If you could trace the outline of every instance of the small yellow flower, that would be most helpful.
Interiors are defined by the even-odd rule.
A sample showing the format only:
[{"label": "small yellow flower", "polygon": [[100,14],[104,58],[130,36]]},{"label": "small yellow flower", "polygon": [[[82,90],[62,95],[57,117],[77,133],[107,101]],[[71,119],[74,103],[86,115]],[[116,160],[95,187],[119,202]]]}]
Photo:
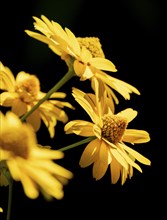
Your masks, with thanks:
[{"label": "small yellow flower", "polygon": [[105,85],[109,97],[111,97],[118,105],[118,100],[117,98],[111,89],[115,90],[119,93],[126,99],[130,99],[130,93],[134,92],[139,95],[140,93],[135,87],[121,80],[115,78],[105,73],[104,71],[116,72],[117,70],[114,64],[110,60],[106,59],[101,46],[100,41],[97,37],[88,37],[80,38],[82,37],[77,37],[67,28],[63,29],[57,22],[51,21],[42,14],[41,19],[33,17],[35,21],[34,26],[35,29],[42,33],[42,34],[27,30],[24,31],[30,36],[42,42],[47,44],[51,50],[58,55],[64,60],[66,61],[67,65],[71,65],[72,60],[74,70],[76,75],[80,77],[80,80],[85,80],[90,79],[91,81],[95,78],[102,81]]},{"label": "small yellow flower", "polygon": [[147,165],[151,164],[150,160],[146,158],[133,149],[127,146],[125,143],[135,144],[148,142],[150,139],[148,132],[144,131],[145,130],[129,129],[127,128],[129,123],[137,116],[137,111],[130,108],[128,108],[116,114],[113,113],[113,107],[110,101],[106,96],[105,91],[102,84],[100,88],[96,91],[96,95],[92,94],[87,94],[78,89],[73,88],[73,95],[75,99],[83,108],[88,114],[91,118],[92,122],[81,120],[74,120],[67,123],[64,128],[66,134],[74,133],[81,136],[88,137],[92,137],[92,139],[86,147],[83,152],[79,163],[81,167],[86,167],[93,164],[93,177],[97,180],[101,179],[105,174],[110,165],[111,177],[111,181],[113,184],[117,182],[121,176],[121,184],[123,185],[129,175],[129,178],[131,178],[133,174],[133,167],[142,172],[142,170],[139,165],[135,162],[136,160],[143,164]]},{"label": "small yellow flower", "polygon": [[3,210],[0,206],[0,211],[2,214]]},{"label": "small yellow flower", "polygon": [[[20,117],[30,110],[39,100],[43,98],[47,94],[40,91],[40,82],[38,78],[34,75],[22,71],[18,73],[15,79],[13,74],[9,68],[5,66],[0,61],[0,89],[5,91],[0,94],[0,105],[7,107],[11,107],[11,110]],[[62,109],[66,107],[73,109],[72,105],[68,102],[64,102],[54,99],[61,98],[65,98],[67,94],[60,92],[54,92],[50,97],[50,99],[42,103],[31,115],[26,118],[27,122],[31,123],[35,130],[35,132],[39,130],[41,123],[41,119],[47,127],[51,137],[54,137],[55,133],[54,127],[56,126],[58,120],[64,123],[68,122],[68,117],[66,113]]]},{"label": "small yellow flower", "polygon": [[1,127],[0,134],[0,161],[5,160],[11,175],[14,180],[21,182],[25,193],[27,197],[33,199],[37,198],[40,192],[48,199],[54,198],[58,199],[62,199],[64,195],[63,185],[68,183],[68,180],[72,178],[73,175],[70,171],[55,163],[53,160],[61,159],[64,155],[63,152],[56,150],[52,150],[47,147],[39,147],[37,141],[35,132],[31,125],[27,123],[22,123],[18,116],[12,112],[8,111],[5,116],[1,111],[0,114],[0,123]]}]

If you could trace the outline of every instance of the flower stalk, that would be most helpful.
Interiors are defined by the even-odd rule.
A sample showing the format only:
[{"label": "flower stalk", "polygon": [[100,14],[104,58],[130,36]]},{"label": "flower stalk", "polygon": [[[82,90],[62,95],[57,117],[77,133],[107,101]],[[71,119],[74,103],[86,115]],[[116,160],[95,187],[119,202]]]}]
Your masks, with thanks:
[{"label": "flower stalk", "polygon": [[79,141],[75,143],[64,147],[57,150],[64,151],[65,151],[73,148],[84,144],[89,142],[95,139],[97,137],[93,136],[91,137],[89,137],[83,140]]},{"label": "flower stalk", "polygon": [[9,186],[8,199],[7,216],[6,220],[10,220],[11,218],[10,219],[11,215],[11,211],[12,199],[13,183],[13,180],[11,176],[9,183]]}]

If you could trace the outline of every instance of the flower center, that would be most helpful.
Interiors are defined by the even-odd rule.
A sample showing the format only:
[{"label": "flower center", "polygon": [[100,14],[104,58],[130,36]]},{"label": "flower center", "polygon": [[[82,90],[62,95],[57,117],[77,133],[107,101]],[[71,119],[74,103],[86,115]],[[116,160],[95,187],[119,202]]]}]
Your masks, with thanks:
[{"label": "flower center", "polygon": [[19,156],[25,158],[25,159],[28,158],[29,153],[28,138],[27,134],[24,129],[22,130],[15,128],[15,131],[10,132],[10,130],[4,132],[3,135],[0,136],[0,147],[4,150],[12,152],[15,156]]},{"label": "flower center", "polygon": [[105,115],[103,119],[102,136],[112,143],[116,143],[120,141],[121,140],[125,130],[127,126],[127,121],[126,119],[115,115],[113,116],[109,115]]},{"label": "flower center", "polygon": [[95,37],[84,37],[86,38],[77,37],[77,39],[81,47],[83,46],[87,48],[89,50],[93,57],[99,57],[104,58],[105,56],[103,52],[101,43],[100,42],[99,38]]},{"label": "flower center", "polygon": [[38,93],[40,90],[40,83],[37,77],[33,75],[29,75],[29,76],[25,78],[25,79],[18,83],[17,84],[16,88],[16,92],[18,92],[20,96],[20,99],[24,102],[28,103],[34,101],[37,97]]}]

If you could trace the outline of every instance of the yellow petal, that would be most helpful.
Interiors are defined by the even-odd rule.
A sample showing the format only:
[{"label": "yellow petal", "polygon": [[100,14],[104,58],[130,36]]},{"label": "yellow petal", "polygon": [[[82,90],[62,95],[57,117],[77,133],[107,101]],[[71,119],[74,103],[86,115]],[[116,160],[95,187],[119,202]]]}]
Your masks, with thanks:
[{"label": "yellow petal", "polygon": [[[42,169],[49,173],[53,174],[51,175],[56,175],[56,176],[58,175],[64,178],[71,179],[73,176],[72,172],[57,164],[50,160],[44,159],[42,160],[38,160],[34,161],[36,160],[30,162],[29,164],[35,168],[33,169]],[[53,151],[52,149],[51,151]]]},{"label": "yellow petal", "polygon": [[15,99],[12,104],[12,110],[15,114],[19,116],[19,117],[23,115],[27,112],[27,104],[23,102],[19,99]]},{"label": "yellow petal", "polygon": [[88,78],[84,79],[82,75],[85,71],[86,67],[86,65],[82,63],[77,60],[75,60],[73,64],[73,67],[75,72],[77,76],[82,77],[82,78],[80,79],[85,80]]},{"label": "yellow petal", "polygon": [[131,129],[126,129],[124,133],[123,140],[123,141],[128,142],[133,144],[136,143],[145,143],[151,140],[150,139],[149,133],[143,130]]},{"label": "yellow petal", "polygon": [[101,143],[99,151],[99,160],[103,163],[108,165],[108,148],[105,142],[103,141],[101,141]]},{"label": "yellow petal", "polygon": [[141,155],[141,154],[129,147],[124,144],[122,144],[122,147],[129,153],[137,160],[142,163],[146,165],[151,165],[151,161],[145,157]]},{"label": "yellow petal", "polygon": [[117,149],[120,154],[121,155],[122,155],[129,165],[134,167],[141,172],[142,172],[142,170],[139,165],[138,165],[127,155],[128,154],[124,152],[118,148],[119,149]]},{"label": "yellow petal", "polygon": [[138,112],[137,111],[132,109],[133,108],[128,108],[122,111],[117,114],[119,116],[127,119],[128,121],[128,123],[132,121],[137,115]]},{"label": "yellow petal", "polygon": [[26,121],[32,125],[35,131],[38,131],[41,125],[41,119],[39,113],[38,109],[37,111],[36,109],[33,113],[32,111],[32,114],[27,117]]},{"label": "yellow petal", "polygon": [[130,98],[130,93],[134,92],[136,94],[140,95],[140,92],[133,86],[121,80],[115,78],[101,71],[97,71],[95,75],[96,77],[100,79],[106,84],[110,87],[115,90],[119,93],[127,100],[131,99]]},{"label": "yellow petal", "polygon": [[90,122],[79,120],[73,120],[75,121],[71,121],[66,124],[64,128],[64,129],[66,133],[66,134],[75,133],[75,134],[87,137],[94,136],[93,127],[94,124]]},{"label": "yellow petal", "polygon": [[21,176],[21,173],[19,167],[18,168],[17,158],[14,160],[8,160],[7,163],[9,169],[12,177],[15,181],[19,181]]},{"label": "yellow petal", "polygon": [[44,43],[50,45],[55,46],[55,43],[50,39],[45,36],[42,35],[38,33],[32,32],[34,31],[25,30],[26,33],[31,37]]},{"label": "yellow petal", "polygon": [[92,60],[92,55],[89,50],[88,50],[84,47],[82,47],[80,57],[81,57],[81,61],[86,64],[90,61],[91,58]]},{"label": "yellow petal", "polygon": [[99,115],[98,117],[95,111],[95,107],[92,102],[92,101],[87,94],[76,88],[73,88],[72,94],[77,102],[78,102],[82,107],[88,114],[91,118],[94,123],[100,122],[99,121]]},{"label": "yellow petal", "polygon": [[13,103],[14,100],[18,98],[18,94],[16,93],[12,93],[14,92],[10,93],[12,92],[4,92],[0,94],[0,105],[8,107],[11,107]]},{"label": "yellow petal", "polygon": [[46,148],[42,148],[42,149],[38,147],[34,147],[31,152],[32,156],[36,158],[37,160],[50,159],[60,159],[64,157],[64,153],[62,151],[56,150],[51,150]]},{"label": "yellow petal", "polygon": [[114,64],[109,60],[104,58],[96,57],[94,58],[92,58],[90,62],[92,66],[96,67],[97,69],[102,70],[114,72],[118,71],[117,70]]},{"label": "yellow petal", "polygon": [[31,178],[31,177],[28,176],[27,173],[22,172],[20,180],[22,184],[24,191],[24,192],[28,198],[29,197],[31,199],[36,199],[38,196],[39,195],[38,186]]},{"label": "yellow petal", "polygon": [[6,122],[7,122],[9,127],[17,128],[21,127],[22,123],[21,121],[16,114],[10,111],[9,110],[6,114]]},{"label": "yellow petal", "polygon": [[96,160],[93,165],[93,177],[97,180],[101,179],[105,174],[108,168],[108,164],[106,162],[104,165],[103,161],[99,160]]},{"label": "yellow petal", "polygon": [[2,64],[2,62],[0,62],[0,89],[5,90],[12,92],[14,92],[15,88],[15,79],[13,74],[10,69]]},{"label": "yellow petal", "polygon": [[114,184],[118,182],[116,181],[118,181],[120,177],[121,167],[120,163],[114,158],[116,157],[112,157],[112,160],[110,164],[111,179],[111,182]]},{"label": "yellow petal", "polygon": [[83,168],[88,166],[93,163],[95,159],[97,156],[98,150],[99,152],[100,144],[101,144],[99,140],[98,139],[94,139],[96,140],[93,140],[87,145],[82,154],[79,162],[80,166],[83,167]]},{"label": "yellow petal", "polygon": [[128,164],[126,160],[124,158],[117,150],[118,149],[110,148],[110,151],[111,153],[120,164],[127,170],[128,170]]},{"label": "yellow petal", "polygon": [[65,30],[67,34],[69,39],[69,43],[70,43],[73,50],[76,55],[80,55],[80,46],[77,40],[77,39],[73,33],[67,28],[65,28]]}]

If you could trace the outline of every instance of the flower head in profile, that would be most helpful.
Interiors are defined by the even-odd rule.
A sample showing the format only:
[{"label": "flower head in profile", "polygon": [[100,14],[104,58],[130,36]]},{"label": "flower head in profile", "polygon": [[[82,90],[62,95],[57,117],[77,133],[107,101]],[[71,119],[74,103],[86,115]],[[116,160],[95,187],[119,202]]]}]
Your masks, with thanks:
[{"label": "flower head in profile", "polygon": [[92,137],[92,139],[86,147],[83,152],[80,159],[79,163],[81,167],[86,167],[93,164],[93,177],[97,180],[101,179],[105,174],[109,165],[111,173],[111,181],[114,185],[121,177],[121,183],[123,186],[128,176],[130,179],[133,175],[133,167],[142,172],[142,170],[137,161],[143,164],[147,165],[151,164],[150,160],[143,156],[139,153],[125,144],[129,143],[133,145],[136,144],[148,142],[150,139],[148,132],[142,130],[132,129],[128,129],[129,124],[137,115],[137,111],[130,108],[128,108],[116,114],[113,113],[113,107],[110,102],[102,85],[97,91],[96,95],[92,94],[87,94],[78,89],[73,88],[73,95],[75,99],[83,108],[88,114],[91,118],[92,122],[81,120],[74,120],[67,123],[64,128],[66,134],[74,133],[81,136],[88,137]]},{"label": "flower head in profile", "polygon": [[32,199],[37,198],[40,192],[48,199],[54,198],[58,199],[62,199],[64,195],[63,185],[68,183],[68,180],[72,178],[73,174],[68,170],[61,166],[55,163],[54,160],[60,159],[64,156],[63,152],[45,147],[39,146],[37,142],[36,136],[34,130],[30,124],[26,122],[22,123],[18,116],[12,112],[8,111],[5,116],[1,111],[0,114],[0,123],[1,127],[0,134],[0,162],[5,160],[9,170],[12,177],[15,181],[20,181],[24,189],[26,196]]},{"label": "flower head in profile", "polygon": [[106,59],[100,42],[99,38],[95,37],[75,37],[74,33],[73,33],[67,28],[63,29],[59,23],[50,20],[42,14],[41,19],[33,17],[35,21],[34,26],[36,30],[42,33],[42,34],[27,30],[24,31],[30,36],[48,45],[50,49],[58,55],[64,60],[65,60],[68,66],[72,65],[75,73],[82,81],[85,80],[90,79],[91,81],[95,78],[102,81],[106,88],[109,97],[112,98],[118,105],[118,100],[116,96],[113,91],[114,90],[121,94],[125,99],[130,99],[130,93],[134,93],[139,95],[140,93],[135,87],[121,80],[114,78],[103,71],[115,72],[117,71],[116,67],[110,60]]},{"label": "flower head in profile", "polygon": [[[33,106],[47,94],[41,91],[40,90],[40,82],[38,78],[34,75],[32,75],[23,71],[19,72],[15,78],[13,74],[9,68],[5,66],[0,62],[0,89],[5,91],[0,94],[0,106],[11,107],[12,111],[20,117],[32,109]],[[70,103],[57,100],[58,98],[61,99],[66,97],[66,94],[62,92],[54,92],[47,101],[43,102],[32,114],[28,116],[26,120],[34,127],[35,131],[39,130],[41,123],[41,119],[47,127],[51,137],[54,137],[55,133],[54,129],[56,125],[58,120],[64,123],[68,122],[68,117],[63,108],[66,107],[73,109],[72,105]]]}]

